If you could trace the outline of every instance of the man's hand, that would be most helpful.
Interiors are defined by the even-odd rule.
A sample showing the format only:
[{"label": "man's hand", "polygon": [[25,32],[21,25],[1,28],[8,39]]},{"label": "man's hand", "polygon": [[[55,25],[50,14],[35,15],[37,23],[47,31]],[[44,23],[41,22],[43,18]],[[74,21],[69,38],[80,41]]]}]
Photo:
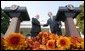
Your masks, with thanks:
[{"label": "man's hand", "polygon": [[40,24],[42,26],[45,24]]},{"label": "man's hand", "polygon": [[59,25],[59,28],[63,27],[61,26],[63,25]]}]

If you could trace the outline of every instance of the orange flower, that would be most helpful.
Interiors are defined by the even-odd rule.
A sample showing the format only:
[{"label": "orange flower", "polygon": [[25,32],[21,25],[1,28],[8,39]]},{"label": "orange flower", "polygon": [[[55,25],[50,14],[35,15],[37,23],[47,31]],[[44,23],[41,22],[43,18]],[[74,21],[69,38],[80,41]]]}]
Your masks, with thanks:
[{"label": "orange flower", "polygon": [[37,41],[36,40],[33,44],[33,48],[32,49],[34,50],[39,48],[40,47],[40,43]]},{"label": "orange flower", "polygon": [[81,41],[80,38],[76,37],[71,37],[71,41],[73,44],[78,43],[82,42]]},{"label": "orange flower", "polygon": [[42,44],[45,45],[47,43],[48,39],[46,38],[42,38]]},{"label": "orange flower", "polygon": [[10,34],[6,37],[4,37],[5,39],[5,45],[4,45],[6,48],[6,50],[21,50],[22,48],[23,46],[23,48],[26,47],[25,35],[24,37],[22,34],[16,33],[12,33]]},{"label": "orange flower", "polygon": [[46,50],[46,46],[44,45],[40,45],[40,47],[38,48],[32,49],[35,50]]},{"label": "orange flower", "polygon": [[84,49],[84,42],[81,42],[81,48]]},{"label": "orange flower", "polygon": [[81,42],[84,42],[84,38],[81,37],[79,38]]},{"label": "orange flower", "polygon": [[53,34],[49,35],[49,39],[53,39],[56,40],[60,37],[56,36],[58,35]]},{"label": "orange flower", "polygon": [[39,50],[46,50],[46,46],[44,45],[40,45]]},{"label": "orange flower", "polygon": [[43,32],[42,37],[48,38],[49,33],[47,32]]},{"label": "orange flower", "polygon": [[4,39],[5,38],[1,37],[1,50],[4,50]]},{"label": "orange flower", "polygon": [[54,49],[55,47],[55,40],[48,40],[48,41],[46,45],[47,49]]},{"label": "orange flower", "polygon": [[33,45],[33,40],[28,38],[26,39],[28,47],[25,49],[29,50],[27,49],[32,49]]},{"label": "orange flower", "polygon": [[37,41],[37,38],[36,37],[32,37],[33,42],[34,41]]},{"label": "orange flower", "polygon": [[55,48],[55,50],[65,50],[64,47],[58,47],[60,48]]},{"label": "orange flower", "polygon": [[41,32],[37,35],[40,37],[42,37],[43,32]]},{"label": "orange flower", "polygon": [[66,49],[70,48],[70,43],[71,45],[70,39],[68,37],[60,36],[60,37],[56,42],[56,46],[59,47],[64,47]]},{"label": "orange flower", "polygon": [[71,37],[71,44],[73,49],[80,48],[80,45],[81,41],[79,37]]},{"label": "orange flower", "polygon": [[80,45],[81,43],[81,48],[84,49],[84,38],[80,38],[81,42]]}]

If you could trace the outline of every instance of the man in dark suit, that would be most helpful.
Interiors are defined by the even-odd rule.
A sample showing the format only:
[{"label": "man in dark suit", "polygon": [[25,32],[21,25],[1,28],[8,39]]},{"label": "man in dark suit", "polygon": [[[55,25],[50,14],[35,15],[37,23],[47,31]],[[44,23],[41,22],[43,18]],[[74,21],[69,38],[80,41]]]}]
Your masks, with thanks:
[{"label": "man in dark suit", "polygon": [[58,26],[61,26],[61,22],[60,21],[56,21],[55,18],[56,17],[51,15],[53,14],[50,12],[48,14],[49,18],[50,17],[47,21],[47,23],[42,26],[46,26],[50,25],[51,32],[55,34],[59,34],[60,36],[61,32],[61,28]]},{"label": "man in dark suit", "polygon": [[39,15],[36,15],[35,18],[32,18],[32,27],[31,32],[31,36],[34,37],[38,34],[39,34],[39,33],[41,30],[40,22],[38,21],[39,17]]}]

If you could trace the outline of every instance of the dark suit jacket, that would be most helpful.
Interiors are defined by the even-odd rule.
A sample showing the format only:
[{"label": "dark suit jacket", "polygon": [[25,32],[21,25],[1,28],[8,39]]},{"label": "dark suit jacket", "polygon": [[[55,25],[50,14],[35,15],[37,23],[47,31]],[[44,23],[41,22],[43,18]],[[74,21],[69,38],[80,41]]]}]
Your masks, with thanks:
[{"label": "dark suit jacket", "polygon": [[57,32],[59,29],[59,25],[62,23],[60,21],[56,21],[54,16],[53,18],[53,22],[50,17],[49,19],[48,19],[46,24],[42,25],[45,26],[51,25],[50,26],[51,32]]},{"label": "dark suit jacket", "polygon": [[40,22],[35,18],[32,18],[32,27],[31,32],[40,32],[41,30]]}]

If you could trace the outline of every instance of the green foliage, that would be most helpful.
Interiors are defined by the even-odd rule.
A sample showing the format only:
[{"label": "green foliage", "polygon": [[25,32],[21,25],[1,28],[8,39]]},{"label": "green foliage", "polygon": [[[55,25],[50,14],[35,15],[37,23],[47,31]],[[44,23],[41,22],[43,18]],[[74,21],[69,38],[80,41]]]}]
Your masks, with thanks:
[{"label": "green foliage", "polygon": [[2,10],[1,8],[1,33],[5,34],[6,31],[8,27],[10,20],[10,19]]},{"label": "green foliage", "polygon": [[77,26],[79,27],[80,33],[81,31],[84,35],[84,4],[82,4],[81,6],[80,4],[81,12],[80,13],[77,17]]}]

